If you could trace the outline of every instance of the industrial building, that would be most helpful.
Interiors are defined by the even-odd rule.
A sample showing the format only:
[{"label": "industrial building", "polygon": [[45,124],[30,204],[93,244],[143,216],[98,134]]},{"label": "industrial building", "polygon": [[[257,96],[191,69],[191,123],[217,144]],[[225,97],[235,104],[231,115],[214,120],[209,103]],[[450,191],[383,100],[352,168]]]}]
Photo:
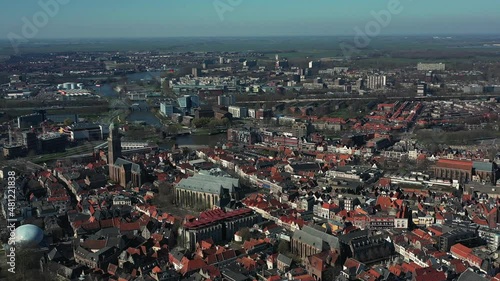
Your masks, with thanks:
[{"label": "industrial building", "polygon": [[24,156],[26,151],[25,152],[24,146],[20,145],[5,145],[3,148],[3,154],[4,158],[9,159],[11,159]]},{"label": "industrial building", "polygon": [[418,63],[417,66],[417,70],[422,71],[442,71],[446,70],[446,65],[442,63]]},{"label": "industrial building", "polygon": [[83,89],[83,83],[67,82],[65,83],[56,85],[59,90],[68,90]]},{"label": "industrial building", "polygon": [[50,115],[46,115],[46,120],[49,120],[56,124],[63,124],[67,121],[69,120],[70,121],[73,123],[78,123],[79,116],[77,115],[79,114],[54,114]]},{"label": "industrial building", "polygon": [[23,128],[38,127],[42,121],[43,122],[45,120],[45,116],[42,114],[36,113],[17,117],[17,124],[18,128]]},{"label": "industrial building", "polygon": [[42,153],[49,153],[64,152],[67,144],[67,139],[66,135],[57,133],[51,133],[40,136],[38,139],[38,151]]},{"label": "industrial building", "polygon": [[37,149],[38,138],[37,137],[35,132],[27,131],[29,132],[23,132],[22,135],[23,145],[29,153],[30,150],[31,151],[36,151]]},{"label": "industrial building", "polygon": [[236,99],[234,95],[220,95],[222,96],[218,96],[218,105],[223,106],[230,106],[235,104],[236,103]]},{"label": "industrial building", "polygon": [[214,111],[212,108],[208,107],[202,107],[194,109],[194,115],[195,119],[206,118],[213,118],[215,115]]},{"label": "industrial building", "polygon": [[109,132],[105,128],[104,126],[98,124],[84,123],[78,123],[70,126],[64,129],[63,128],[63,133],[69,137],[67,138],[71,141],[90,140],[88,141],[95,140],[102,140],[106,138]]}]

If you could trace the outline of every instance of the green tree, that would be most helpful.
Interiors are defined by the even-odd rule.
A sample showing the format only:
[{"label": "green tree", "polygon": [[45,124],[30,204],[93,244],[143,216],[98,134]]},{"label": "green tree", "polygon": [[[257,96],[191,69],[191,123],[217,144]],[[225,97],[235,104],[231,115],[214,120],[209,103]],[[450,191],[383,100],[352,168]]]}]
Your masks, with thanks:
[{"label": "green tree", "polygon": [[231,125],[231,121],[227,118],[223,118],[222,121],[222,125],[227,128]]},{"label": "green tree", "polygon": [[64,124],[65,126],[69,126],[73,124],[73,120],[72,120],[69,118],[64,120]]},{"label": "green tree", "polygon": [[219,127],[217,126],[221,126],[221,121],[218,120],[214,118],[212,118],[207,125],[208,127],[213,129],[214,128]]},{"label": "green tree", "polygon": [[167,131],[168,133],[173,135],[177,134],[180,130],[181,129],[181,125],[179,124],[172,124],[167,127]]},{"label": "green tree", "polygon": [[201,118],[193,120],[193,125],[197,128],[202,128],[207,126],[211,121],[211,119],[209,118]]}]

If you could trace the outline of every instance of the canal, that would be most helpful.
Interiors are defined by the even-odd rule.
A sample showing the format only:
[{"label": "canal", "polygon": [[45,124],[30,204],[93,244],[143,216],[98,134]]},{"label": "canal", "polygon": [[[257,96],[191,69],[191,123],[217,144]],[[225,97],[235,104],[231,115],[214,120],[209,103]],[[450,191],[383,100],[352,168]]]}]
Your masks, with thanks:
[{"label": "canal", "polygon": [[[175,140],[169,141],[160,147],[170,149],[174,144],[178,144],[180,146],[211,146],[209,147],[220,146],[227,141],[226,133],[222,134],[207,136],[209,135],[194,135],[178,136]],[[144,101],[137,101],[133,107],[131,112],[126,120],[131,123],[140,122],[144,122],[148,125],[155,126],[161,126],[160,120],[151,112],[148,104]],[[119,98],[118,93],[113,88],[112,84],[103,84],[98,87],[93,88],[97,94],[110,99]],[[141,73],[136,73],[127,75],[128,82],[132,81],[145,80],[145,81],[159,78],[161,74],[160,72],[145,72]]]},{"label": "canal", "polygon": [[167,141],[164,145],[160,145],[160,148],[168,149],[172,148],[174,144],[181,146],[194,146],[192,147],[201,146],[206,146],[213,147],[217,146],[220,147],[227,142],[227,136],[224,132],[224,134],[212,135],[211,136],[207,135],[190,135],[180,136],[173,140]]}]

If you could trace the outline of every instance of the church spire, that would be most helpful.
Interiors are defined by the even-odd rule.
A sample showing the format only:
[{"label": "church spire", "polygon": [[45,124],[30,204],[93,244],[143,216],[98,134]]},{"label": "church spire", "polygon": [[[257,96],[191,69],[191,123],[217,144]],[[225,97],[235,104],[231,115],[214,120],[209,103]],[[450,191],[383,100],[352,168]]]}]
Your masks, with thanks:
[{"label": "church spire", "polygon": [[108,149],[108,163],[111,167],[113,165],[117,158],[121,157],[121,137],[118,129],[118,125],[113,123],[111,123],[109,127]]}]

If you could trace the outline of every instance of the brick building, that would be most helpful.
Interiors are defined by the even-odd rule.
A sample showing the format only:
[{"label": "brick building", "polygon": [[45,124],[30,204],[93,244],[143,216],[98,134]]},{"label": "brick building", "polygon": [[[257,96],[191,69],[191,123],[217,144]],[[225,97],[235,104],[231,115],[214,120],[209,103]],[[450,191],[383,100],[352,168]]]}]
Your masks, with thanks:
[{"label": "brick building", "polygon": [[436,164],[434,168],[435,177],[456,180],[462,183],[467,182],[474,181],[487,183],[491,183],[495,184],[499,173],[497,165],[494,163],[478,161],[461,160],[445,159],[439,159]]},{"label": "brick building", "polygon": [[215,206],[220,205],[223,200],[228,202],[232,199],[236,199],[237,194],[237,190],[239,187],[239,180],[233,178],[221,177],[197,174],[192,177],[181,180],[175,187],[176,202],[182,206],[193,208],[199,207],[202,208],[211,208]]},{"label": "brick building", "polygon": [[221,209],[217,209],[206,211],[200,214],[199,219],[186,222],[183,226],[179,228],[179,232],[180,240],[184,247],[190,250],[194,250],[200,241],[211,238],[216,243],[233,240],[234,235],[240,228],[247,227],[251,227],[255,224],[260,222],[262,218],[259,214],[254,213],[251,209],[245,208],[244,208],[229,212],[225,212]]},{"label": "brick building", "polygon": [[467,182],[472,179],[473,167],[473,162],[471,161],[458,160],[446,159],[439,159],[436,164],[434,168],[435,177],[457,180],[460,182]]},{"label": "brick building", "polygon": [[313,255],[318,254],[326,250],[335,250],[339,248],[338,238],[323,231],[308,226],[304,226],[302,230],[296,230],[293,235],[291,241],[291,249],[292,253],[297,255],[303,259]]}]

